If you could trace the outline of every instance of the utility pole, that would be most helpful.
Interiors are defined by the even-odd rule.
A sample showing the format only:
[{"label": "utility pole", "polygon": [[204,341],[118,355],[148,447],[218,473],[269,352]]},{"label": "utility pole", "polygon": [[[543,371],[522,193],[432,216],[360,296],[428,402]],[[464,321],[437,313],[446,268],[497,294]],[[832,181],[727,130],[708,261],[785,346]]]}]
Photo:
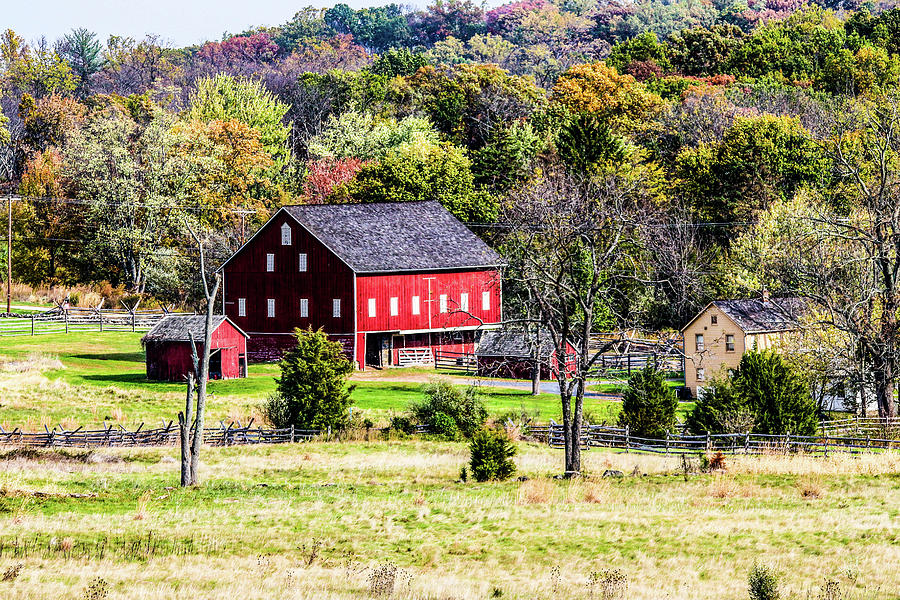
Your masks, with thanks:
[{"label": "utility pole", "polygon": [[240,210],[235,210],[234,212],[240,215],[240,246],[242,247],[244,244],[246,239],[245,234],[245,215],[253,214],[257,211],[252,210],[242,209]]},{"label": "utility pole", "polygon": [[11,313],[11,261],[12,239],[12,213],[11,209],[12,203],[12,196],[8,194],[8,224],[7,247],[7,314]]}]

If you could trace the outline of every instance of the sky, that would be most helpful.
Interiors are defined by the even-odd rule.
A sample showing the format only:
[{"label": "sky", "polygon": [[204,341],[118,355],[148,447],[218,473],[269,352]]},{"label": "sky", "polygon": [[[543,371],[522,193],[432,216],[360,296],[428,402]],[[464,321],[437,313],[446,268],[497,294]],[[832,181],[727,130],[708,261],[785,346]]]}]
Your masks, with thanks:
[{"label": "sky", "polygon": [[[237,33],[256,25],[277,25],[288,20],[303,6],[329,7],[341,1],[355,8],[387,4],[390,0],[129,0],[44,0],[37,5],[19,1],[3,0],[4,5],[0,12],[0,30],[10,28],[29,42],[43,35],[52,42],[74,28],[83,27],[95,32],[105,41],[110,34],[125,35],[140,38],[147,34],[157,34],[174,46],[183,46],[210,40],[219,40],[225,32]],[[420,4],[409,0],[397,3],[407,4]]]}]

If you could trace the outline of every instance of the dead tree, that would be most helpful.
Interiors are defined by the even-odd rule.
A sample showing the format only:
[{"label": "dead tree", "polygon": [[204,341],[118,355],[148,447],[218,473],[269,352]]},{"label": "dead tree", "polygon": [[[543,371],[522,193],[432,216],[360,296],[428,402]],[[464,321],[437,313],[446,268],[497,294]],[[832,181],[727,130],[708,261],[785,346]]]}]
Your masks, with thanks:
[{"label": "dead tree", "polygon": [[[210,287],[206,271],[204,245],[200,238],[190,226],[186,226],[198,247],[199,255],[199,268],[206,302],[205,315],[204,336],[202,344],[202,355],[198,357],[196,343],[189,331],[189,336],[192,354],[193,372],[189,374],[187,381],[187,396],[185,412],[178,414],[181,437],[181,483],[182,487],[199,485],[198,467],[200,450],[202,445],[209,370],[210,349],[213,330],[213,318],[216,298],[221,281],[221,273],[215,272],[214,284]],[[196,406],[193,424],[191,429],[191,401],[196,391]]]},{"label": "dead tree", "polygon": [[[560,172],[551,172],[544,179],[520,192],[506,210],[504,217],[510,228],[504,245],[510,264],[507,270],[507,282],[526,291],[534,310],[522,314],[547,333],[554,349],[549,357],[539,357],[549,364],[560,389],[565,447],[565,472],[569,477],[581,472],[580,443],[585,389],[589,374],[605,347],[593,347],[592,337],[598,313],[603,312],[624,329],[628,320],[626,312],[628,304],[622,297],[634,279],[635,260],[631,249],[636,246],[635,223],[640,212],[633,205],[628,184],[612,177],[594,181]],[[567,373],[565,368],[553,368],[553,358],[565,365],[569,343],[576,352],[574,372]]]}]

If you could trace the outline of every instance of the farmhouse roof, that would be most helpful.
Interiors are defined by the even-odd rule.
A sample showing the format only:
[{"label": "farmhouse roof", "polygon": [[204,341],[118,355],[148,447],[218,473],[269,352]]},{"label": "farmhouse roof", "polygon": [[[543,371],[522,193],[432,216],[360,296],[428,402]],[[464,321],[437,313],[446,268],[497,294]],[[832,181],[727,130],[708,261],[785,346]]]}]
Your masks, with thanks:
[{"label": "farmhouse roof", "polygon": [[354,271],[364,273],[456,269],[478,267],[499,266],[504,263],[501,257],[436,201],[415,201],[410,202],[307,205],[285,206],[284,210],[344,261]]},{"label": "farmhouse roof", "polygon": [[799,318],[807,311],[807,303],[803,298],[793,297],[761,299],[763,298],[736,300],[719,300],[712,303],[730,318],[746,333],[754,333],[788,331],[796,329],[799,325]]},{"label": "farmhouse roof", "polygon": [[477,356],[524,358],[534,357],[533,351],[538,344],[541,358],[547,358],[554,352],[554,345],[549,331],[542,331],[536,336],[534,332],[526,332],[522,330],[510,329],[512,330],[493,330],[484,332],[476,352]]},{"label": "farmhouse roof", "polygon": [[[180,341],[189,342],[192,335],[194,342],[203,342],[205,330],[205,315],[169,315],[164,317],[142,337],[142,342],[153,341]],[[212,323],[214,331],[227,321],[246,337],[245,333],[235,326],[225,315],[214,315]]]}]

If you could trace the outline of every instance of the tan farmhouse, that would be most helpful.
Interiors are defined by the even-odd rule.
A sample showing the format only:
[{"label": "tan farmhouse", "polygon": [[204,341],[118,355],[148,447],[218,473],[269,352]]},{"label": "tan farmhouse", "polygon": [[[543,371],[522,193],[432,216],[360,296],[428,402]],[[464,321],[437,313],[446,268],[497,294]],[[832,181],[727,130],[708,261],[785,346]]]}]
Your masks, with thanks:
[{"label": "tan farmhouse", "polygon": [[744,352],[752,349],[763,350],[771,347],[781,341],[785,335],[798,329],[798,320],[806,308],[803,300],[794,297],[780,298],[771,298],[766,293],[761,298],[737,300],[718,300],[710,303],[682,329],[685,354],[685,384],[695,397],[709,378],[724,369],[737,367]]}]

